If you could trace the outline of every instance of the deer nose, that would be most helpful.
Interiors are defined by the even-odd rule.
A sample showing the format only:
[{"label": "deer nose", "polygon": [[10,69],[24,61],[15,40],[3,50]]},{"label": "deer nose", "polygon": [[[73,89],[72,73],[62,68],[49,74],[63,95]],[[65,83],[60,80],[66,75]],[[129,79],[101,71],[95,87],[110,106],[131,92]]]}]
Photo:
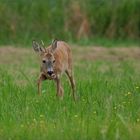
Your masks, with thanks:
[{"label": "deer nose", "polygon": [[51,76],[53,73],[53,71],[48,71],[47,74],[49,74]]}]

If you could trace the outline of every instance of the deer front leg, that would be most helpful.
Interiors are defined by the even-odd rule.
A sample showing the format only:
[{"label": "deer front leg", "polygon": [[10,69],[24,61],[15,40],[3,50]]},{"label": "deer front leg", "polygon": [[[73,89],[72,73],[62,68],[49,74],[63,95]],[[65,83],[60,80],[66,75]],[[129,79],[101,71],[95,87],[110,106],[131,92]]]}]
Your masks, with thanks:
[{"label": "deer front leg", "polygon": [[57,90],[57,94],[56,94],[59,98],[60,96],[62,100],[63,98],[63,92],[64,92],[62,87],[61,84],[60,79],[58,78],[54,81],[56,81]]},{"label": "deer front leg", "polygon": [[37,82],[38,88],[38,94],[41,95],[41,85],[42,81],[46,80],[47,79],[45,75],[41,74],[40,75]]}]

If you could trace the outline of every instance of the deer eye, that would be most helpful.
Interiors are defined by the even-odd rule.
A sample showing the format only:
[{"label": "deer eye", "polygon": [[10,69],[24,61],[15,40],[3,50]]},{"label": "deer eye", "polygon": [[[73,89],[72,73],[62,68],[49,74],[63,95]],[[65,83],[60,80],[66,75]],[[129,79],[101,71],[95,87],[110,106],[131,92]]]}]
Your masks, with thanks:
[{"label": "deer eye", "polygon": [[53,63],[55,63],[55,60],[53,60]]},{"label": "deer eye", "polygon": [[41,61],[44,63],[46,63],[46,61],[44,60]]}]

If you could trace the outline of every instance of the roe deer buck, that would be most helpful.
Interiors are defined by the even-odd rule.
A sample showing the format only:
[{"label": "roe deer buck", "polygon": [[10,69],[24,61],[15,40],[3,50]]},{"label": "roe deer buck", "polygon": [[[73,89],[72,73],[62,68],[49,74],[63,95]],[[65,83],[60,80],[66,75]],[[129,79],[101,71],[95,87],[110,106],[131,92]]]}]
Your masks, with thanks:
[{"label": "roe deer buck", "polygon": [[40,96],[41,92],[41,82],[48,79],[50,80],[54,80],[56,83],[57,89],[57,93],[56,95],[63,98],[63,89],[60,81],[61,75],[65,72],[67,75],[70,81],[72,89],[72,92],[74,100],[76,100],[75,91],[75,84],[72,72],[72,57],[71,50],[69,46],[66,42],[62,41],[60,41],[54,40],[51,45],[46,48],[45,49],[43,41],[40,45],[38,42],[37,42],[33,40],[32,45],[35,51],[36,52],[40,55],[41,61],[41,70],[40,75],[38,81],[38,93]]}]

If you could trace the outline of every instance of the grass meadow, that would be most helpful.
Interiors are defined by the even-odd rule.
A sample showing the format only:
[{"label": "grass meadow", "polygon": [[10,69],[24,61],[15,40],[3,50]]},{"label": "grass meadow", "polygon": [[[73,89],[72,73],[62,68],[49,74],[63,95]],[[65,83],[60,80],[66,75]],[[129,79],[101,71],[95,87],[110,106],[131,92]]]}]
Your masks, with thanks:
[{"label": "grass meadow", "polygon": [[[140,140],[140,0],[75,0],[77,1],[69,0],[15,0],[11,1],[7,0],[0,0],[0,140],[78,140]],[[50,41],[53,37],[70,43],[72,47],[74,67],[74,74],[76,85],[77,102],[75,104],[71,95],[71,90],[68,79],[64,74],[62,78],[62,82],[65,92],[63,101],[56,98],[56,88],[53,81],[44,81],[42,87],[42,96],[37,96],[37,80],[39,73],[39,58],[34,52],[31,46],[31,40],[41,40]]]},{"label": "grass meadow", "polygon": [[38,97],[36,82],[39,72],[39,63],[38,56],[34,53],[32,49],[27,48],[11,47],[9,46],[5,47],[1,46],[0,51],[0,140],[51,140],[53,139],[58,140],[62,139],[67,140],[96,140],[94,139],[103,140],[139,140],[140,136],[140,60],[140,47],[131,47],[127,48],[123,47],[118,48],[112,47],[114,48],[92,47],[94,46],[81,47],[73,45],[72,49],[73,53],[74,69],[74,73],[76,84],[76,92],[78,99],[75,104],[70,94],[71,89],[68,80],[65,74],[62,78],[62,82],[64,87],[64,99],[61,101],[56,98],[55,85],[53,81],[47,81],[43,82],[42,95]]}]

